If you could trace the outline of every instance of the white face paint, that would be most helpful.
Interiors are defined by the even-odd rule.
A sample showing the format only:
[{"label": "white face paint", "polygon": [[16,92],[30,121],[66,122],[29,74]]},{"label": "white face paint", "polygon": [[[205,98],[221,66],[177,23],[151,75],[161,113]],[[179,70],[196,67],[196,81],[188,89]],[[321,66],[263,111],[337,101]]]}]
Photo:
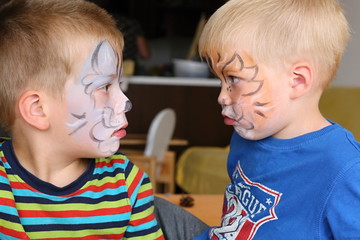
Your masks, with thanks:
[{"label": "white face paint", "polygon": [[78,78],[67,86],[67,98],[69,113],[67,125],[69,130],[69,134],[84,146],[93,148],[101,156],[108,156],[115,153],[118,150],[120,143],[119,139],[126,135],[125,127],[128,125],[125,113],[131,109],[131,103],[121,90],[119,81],[120,77],[119,69],[119,58],[116,52],[107,41],[102,41],[97,45],[95,49],[86,60],[81,69]]}]

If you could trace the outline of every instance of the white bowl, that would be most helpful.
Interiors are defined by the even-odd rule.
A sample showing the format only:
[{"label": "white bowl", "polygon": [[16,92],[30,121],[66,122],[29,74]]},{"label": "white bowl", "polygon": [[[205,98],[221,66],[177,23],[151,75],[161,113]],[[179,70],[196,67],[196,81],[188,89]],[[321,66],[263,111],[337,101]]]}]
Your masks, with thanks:
[{"label": "white bowl", "polygon": [[208,78],[209,76],[209,69],[207,63],[198,61],[179,59],[175,59],[173,60],[174,68],[174,73],[176,77],[185,77],[204,78]]}]

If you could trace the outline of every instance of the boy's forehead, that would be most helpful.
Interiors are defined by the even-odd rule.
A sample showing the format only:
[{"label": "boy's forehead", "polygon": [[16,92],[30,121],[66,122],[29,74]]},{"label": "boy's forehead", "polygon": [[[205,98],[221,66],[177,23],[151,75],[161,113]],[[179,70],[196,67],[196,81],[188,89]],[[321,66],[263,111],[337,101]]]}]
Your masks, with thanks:
[{"label": "boy's forehead", "polygon": [[[115,66],[119,70],[118,66],[120,62],[119,56],[117,52],[107,40],[102,40],[90,44],[86,44],[82,46],[79,50],[78,54],[75,54],[74,65],[75,63],[74,69],[77,75],[81,75],[85,73],[83,72],[89,70],[87,69],[92,69],[96,71],[100,71],[99,67],[111,66]],[[117,71],[112,74],[116,74],[119,72]]]},{"label": "boy's forehead", "polygon": [[213,47],[207,51],[207,53],[206,57],[209,62],[209,59],[212,63],[217,64],[220,66],[226,65],[235,60],[239,60],[242,61],[248,65],[256,65],[256,63],[253,57],[246,50],[246,49],[240,46],[231,46],[233,47],[225,46],[215,46]]}]

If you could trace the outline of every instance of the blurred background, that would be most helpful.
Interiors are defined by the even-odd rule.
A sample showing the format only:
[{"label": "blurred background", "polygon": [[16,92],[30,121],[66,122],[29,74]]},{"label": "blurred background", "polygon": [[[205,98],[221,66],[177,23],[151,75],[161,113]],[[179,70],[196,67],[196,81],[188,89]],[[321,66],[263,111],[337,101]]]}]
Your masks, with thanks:
[{"label": "blurred background", "polygon": [[[138,21],[143,31],[144,36],[146,39],[151,53],[149,57],[137,56],[135,75],[150,75],[169,76],[173,75],[172,60],[176,58],[182,59],[187,57],[198,25],[202,17],[207,17],[225,2],[225,0],[120,0],[92,0],[96,3],[111,12],[115,17],[121,15],[132,19]],[[191,58],[199,59],[196,55]]]},{"label": "blurred background", "polygon": [[[220,83],[211,74],[203,79],[189,77],[185,78],[178,78],[175,73],[174,59],[182,59],[199,61],[196,51],[196,41],[201,27],[206,19],[227,0],[99,0],[103,5],[106,1],[106,9],[115,16],[121,14],[138,21],[142,29],[141,31],[149,51],[147,57],[143,56],[138,52],[134,60],[135,68],[129,77],[129,85],[126,93],[132,102],[134,107],[127,115],[130,123],[128,129],[130,133],[146,134],[153,118],[159,111],[165,108],[173,108],[176,113],[176,125],[173,138],[184,140],[187,144],[169,144],[169,150],[175,152],[177,184],[184,190],[188,192],[221,192],[227,182],[226,175],[226,159],[230,138],[233,131],[232,127],[224,126],[217,100]],[[358,71],[360,67],[360,0],[339,0],[344,9],[351,28],[351,38],[342,61],[335,80],[331,86],[324,94],[320,103],[320,108],[324,116],[342,125],[354,133],[355,137],[360,141],[360,112],[357,105],[360,104],[360,81]],[[190,182],[185,183],[187,178]]]},{"label": "blurred background", "polygon": [[[182,83],[177,84],[174,72],[174,59],[189,59],[189,53],[198,34],[197,29],[201,23],[202,18],[207,18],[218,8],[226,2],[225,0],[98,0],[93,0],[116,16],[122,15],[136,20],[142,29],[141,31],[148,47],[149,55],[144,57],[137,53],[135,60],[135,70],[131,73],[130,82],[127,93],[134,105],[133,110],[128,113],[130,120],[129,128],[131,132],[138,132],[145,133],[150,122],[157,112],[166,107],[171,107],[176,109],[178,121],[174,135],[188,140],[190,145],[202,145],[225,146],[229,141],[232,129],[223,124],[220,114],[220,108],[217,103],[217,97],[220,85],[214,84],[197,84],[198,80],[189,78],[189,82],[193,81],[193,86],[186,85],[185,80],[181,79]],[[340,87],[355,88],[360,87],[360,81],[357,70],[360,66],[360,6],[360,0],[340,0],[351,28],[352,35],[342,61],[336,78],[331,87]],[[360,126],[347,123],[348,120],[340,119],[339,121],[358,135],[360,134]],[[352,113],[355,99],[344,99],[348,106],[341,107]],[[324,109],[324,112],[336,121],[340,115],[345,119],[345,114],[336,113],[332,114],[330,110]],[[190,59],[198,61],[198,57],[195,52]],[[214,80],[214,76],[210,75],[206,78]],[[331,100],[329,105],[337,101]]]},{"label": "blurred background", "polygon": [[[202,15],[209,16],[219,7],[227,1],[225,0],[119,0],[93,0],[104,6],[111,12],[125,14],[130,17],[139,21],[149,45],[151,52],[151,56],[145,60],[138,55],[138,65],[136,75],[170,75],[173,73],[169,69],[172,64],[172,59],[177,58],[186,58],[192,41],[196,32],[196,28],[200,20]],[[336,80],[334,84],[344,86],[359,86],[360,84],[356,73],[360,63],[360,18],[359,14],[360,8],[360,0],[339,0],[345,11],[351,26],[352,32],[352,38],[350,41]]]},{"label": "blurred background", "polygon": [[[202,78],[195,75],[183,77],[175,76],[174,69],[174,63],[176,59],[200,62],[196,49],[197,39],[204,21],[227,0],[90,0],[109,11],[118,22],[118,26],[125,36],[124,62],[129,63],[124,78],[128,84],[124,90],[126,94],[133,103],[133,108],[127,115],[129,125],[127,129],[129,135],[122,140],[120,150],[130,149],[141,150],[147,145],[146,139],[150,126],[156,115],[165,108],[170,108],[174,110],[176,115],[176,125],[171,138],[177,140],[168,143],[168,148],[170,163],[170,185],[173,186],[176,175],[177,192],[183,191],[193,193],[221,193],[228,181],[226,169],[226,159],[231,135],[233,131],[232,127],[224,125],[220,107],[216,100],[220,90],[220,83],[211,73]],[[342,125],[354,133],[355,137],[360,141],[360,113],[358,105],[360,101],[360,80],[358,71],[360,67],[360,0],[339,0],[345,11],[346,16],[350,24],[352,36],[350,40],[335,80],[329,89],[325,91],[320,103],[320,109],[324,116]],[[202,70],[202,66],[196,67],[185,66],[185,69]],[[9,0],[0,0],[1,4]]]}]

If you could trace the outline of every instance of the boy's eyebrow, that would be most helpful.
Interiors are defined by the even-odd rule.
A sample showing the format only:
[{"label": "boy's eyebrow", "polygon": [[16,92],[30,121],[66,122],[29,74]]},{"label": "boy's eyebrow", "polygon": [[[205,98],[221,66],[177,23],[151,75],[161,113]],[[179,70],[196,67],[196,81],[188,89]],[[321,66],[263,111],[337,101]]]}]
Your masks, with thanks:
[{"label": "boy's eyebrow", "polygon": [[123,77],[119,74],[109,74],[111,75],[107,75],[113,80],[116,79],[118,83],[121,83],[122,82],[122,78],[120,77]]},{"label": "boy's eyebrow", "polygon": [[116,74],[110,74],[109,77],[113,79],[117,78],[119,76]]}]

